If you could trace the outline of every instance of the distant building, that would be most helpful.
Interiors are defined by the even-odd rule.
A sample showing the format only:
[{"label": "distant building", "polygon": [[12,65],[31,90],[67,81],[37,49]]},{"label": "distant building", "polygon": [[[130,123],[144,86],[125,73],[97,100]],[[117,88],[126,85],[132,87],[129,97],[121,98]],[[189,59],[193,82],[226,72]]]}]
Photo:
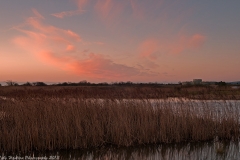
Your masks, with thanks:
[{"label": "distant building", "polygon": [[193,81],[189,81],[181,82],[182,85],[203,85],[214,86],[225,85],[229,84],[233,86],[239,86],[240,89],[240,81],[234,82],[230,82],[228,83],[224,82],[220,81],[222,82],[210,81],[202,81],[202,79],[193,79]]}]

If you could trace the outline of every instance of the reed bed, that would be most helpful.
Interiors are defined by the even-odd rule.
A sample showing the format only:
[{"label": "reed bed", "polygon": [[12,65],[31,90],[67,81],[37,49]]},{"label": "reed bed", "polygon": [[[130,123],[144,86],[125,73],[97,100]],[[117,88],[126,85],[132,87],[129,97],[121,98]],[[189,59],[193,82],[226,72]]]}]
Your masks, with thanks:
[{"label": "reed bed", "polygon": [[181,97],[176,104],[174,99],[162,99],[165,95],[160,96],[160,91],[151,92],[151,97],[158,93],[160,98],[155,98],[155,104],[152,104],[151,99],[139,96],[136,100],[137,90],[131,90],[127,92],[134,94],[129,96],[135,98],[125,100],[122,92],[108,92],[108,97],[103,98],[94,92],[95,98],[88,98],[87,96],[91,97],[89,93],[84,97],[81,91],[76,91],[76,94],[66,92],[65,96],[48,93],[55,92],[62,92],[61,90],[55,91],[43,91],[32,95],[26,93],[18,94],[12,96],[0,98],[0,150],[4,152],[26,152],[36,150],[40,151],[45,150],[72,149],[99,147],[108,145],[121,146],[133,146],[141,144],[148,144],[171,143],[186,142],[207,141],[216,139],[231,140],[238,140],[240,135],[239,124],[239,112],[238,105],[233,106],[232,104],[225,103],[224,110],[221,114],[217,114],[205,100],[201,101],[202,107],[200,115],[195,102],[186,103]]}]

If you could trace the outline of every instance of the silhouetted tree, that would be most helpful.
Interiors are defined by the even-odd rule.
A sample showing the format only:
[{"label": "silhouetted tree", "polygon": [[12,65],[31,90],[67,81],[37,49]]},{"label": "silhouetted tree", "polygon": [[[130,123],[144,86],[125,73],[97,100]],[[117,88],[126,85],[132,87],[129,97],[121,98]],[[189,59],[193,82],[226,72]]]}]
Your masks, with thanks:
[{"label": "silhouetted tree", "polygon": [[107,86],[110,85],[106,82],[102,82],[95,85]]},{"label": "silhouetted tree", "polygon": [[18,83],[15,82],[11,80],[7,80],[6,82],[7,86],[18,86]]},{"label": "silhouetted tree", "polygon": [[22,86],[32,86],[33,84],[29,82],[25,82],[27,83],[22,84]]},{"label": "silhouetted tree", "polygon": [[36,86],[46,86],[48,85],[43,82],[34,82],[33,85]]},{"label": "silhouetted tree", "polygon": [[221,81],[219,82],[214,83],[219,86],[226,86],[227,85],[226,82]]},{"label": "silhouetted tree", "polygon": [[63,82],[62,84],[61,82],[61,86],[68,86],[70,84],[66,82]]}]

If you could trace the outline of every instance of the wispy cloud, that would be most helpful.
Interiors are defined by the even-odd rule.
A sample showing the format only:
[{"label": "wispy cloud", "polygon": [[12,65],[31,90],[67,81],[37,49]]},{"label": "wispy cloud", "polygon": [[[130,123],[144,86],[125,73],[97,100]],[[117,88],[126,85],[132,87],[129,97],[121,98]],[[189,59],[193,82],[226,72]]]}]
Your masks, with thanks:
[{"label": "wispy cloud", "polygon": [[153,38],[152,39],[148,39],[141,43],[140,46],[140,56],[143,57],[147,57],[151,59],[156,59],[156,55],[155,55],[156,53],[159,49],[159,44],[158,40],[157,40]]},{"label": "wispy cloud", "polygon": [[103,17],[105,17],[109,16],[111,10],[112,10],[114,3],[113,5],[113,0],[98,0],[95,7],[96,7],[96,8]]},{"label": "wispy cloud", "polygon": [[66,52],[72,52],[76,51],[76,50],[75,46],[71,45],[67,45],[66,50]]},{"label": "wispy cloud", "polygon": [[56,13],[50,14],[53,16],[57,18],[62,18],[69,17],[82,14],[86,11],[83,9],[84,7],[88,2],[88,0],[75,0],[75,4],[76,4],[78,9],[68,11],[64,11]]},{"label": "wispy cloud", "polygon": [[103,56],[104,55],[94,54],[92,53],[87,56],[89,57],[83,60],[73,62],[68,65],[69,69],[78,74],[83,75],[87,75],[91,77],[97,78],[114,79],[125,79],[139,75],[141,73],[139,69],[121,64],[116,63],[112,60]]},{"label": "wispy cloud", "polygon": [[172,42],[173,43],[166,44],[166,48],[165,49],[167,53],[174,54],[179,54],[187,50],[194,50],[198,49],[203,46],[203,45],[206,40],[206,36],[196,33],[196,34],[189,36],[184,35],[180,35],[177,39]]},{"label": "wispy cloud", "polygon": [[94,78],[102,78],[110,80],[129,80],[135,77],[146,75],[150,75],[154,76],[154,74],[133,66],[124,64],[120,64],[113,61],[110,57],[106,55],[87,52],[83,53],[78,51],[84,48],[77,48],[83,43],[83,41],[78,34],[70,30],[66,30],[42,23],[42,18],[38,17],[31,17],[27,19],[26,25],[16,28],[20,32],[24,33],[24,36],[18,36],[13,39],[13,42],[24,49],[26,49],[44,62],[48,63],[65,71],[70,72],[76,75]]},{"label": "wispy cloud", "polygon": [[124,1],[110,0],[97,0],[94,6],[95,12],[97,12],[98,15],[100,19],[104,21],[107,24],[114,24],[116,22],[120,23],[122,18],[121,16],[123,15],[124,11],[129,3],[128,1]]},{"label": "wispy cloud", "polygon": [[85,5],[90,1],[88,0],[76,0],[76,2],[78,6],[79,10],[82,10]]},{"label": "wispy cloud", "polygon": [[81,14],[85,12],[84,10],[74,10],[72,11],[65,11],[58,13],[50,14],[53,16],[58,18],[62,18],[72,16]]},{"label": "wispy cloud", "polygon": [[41,19],[45,19],[37,10],[33,8],[32,11],[36,17]]},{"label": "wispy cloud", "polygon": [[201,47],[202,47],[206,40],[206,36],[197,33],[191,36],[183,35],[177,35],[174,40],[169,41],[162,39],[153,38],[149,38],[143,41],[139,46],[139,53],[141,57],[148,58],[152,60],[156,60],[159,55],[162,54],[180,54],[188,50],[195,50],[200,48]]}]

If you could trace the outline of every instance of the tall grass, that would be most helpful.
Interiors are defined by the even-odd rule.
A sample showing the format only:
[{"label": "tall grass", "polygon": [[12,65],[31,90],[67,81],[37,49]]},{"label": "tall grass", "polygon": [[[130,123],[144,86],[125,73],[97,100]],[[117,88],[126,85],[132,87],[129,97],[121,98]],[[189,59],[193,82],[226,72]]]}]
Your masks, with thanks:
[{"label": "tall grass", "polygon": [[[138,100],[132,99],[127,100],[122,98],[123,93],[108,92],[109,97],[104,99],[94,98],[78,97],[72,93],[66,94],[65,96],[53,94],[51,95],[43,93],[49,93],[42,90],[42,93],[35,93],[42,96],[20,95],[15,95],[13,99],[0,99],[0,150],[8,152],[26,152],[34,150],[72,149],[98,147],[107,145],[124,146],[132,146],[140,144],[172,143],[179,142],[204,141],[219,139],[237,140],[240,136],[239,123],[239,109],[230,105],[226,105],[225,113],[217,114],[203,100],[204,108],[201,114],[195,111],[194,103],[184,103],[183,99],[177,107],[170,101],[163,101],[159,99],[155,99],[154,107],[149,99],[139,97]],[[135,95],[138,92],[132,91]],[[160,92],[154,92],[153,95]]]}]

